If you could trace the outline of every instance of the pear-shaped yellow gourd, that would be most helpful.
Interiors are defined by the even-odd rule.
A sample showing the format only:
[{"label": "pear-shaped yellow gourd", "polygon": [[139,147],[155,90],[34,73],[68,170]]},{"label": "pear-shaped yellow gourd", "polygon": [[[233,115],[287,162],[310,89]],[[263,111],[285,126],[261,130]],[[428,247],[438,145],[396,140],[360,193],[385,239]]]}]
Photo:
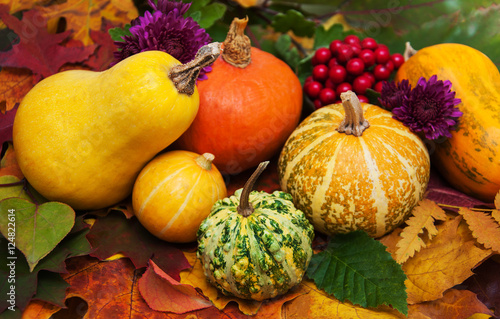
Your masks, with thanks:
[{"label": "pear-shaped yellow gourd", "polygon": [[105,71],[101,72],[74,70],[58,73],[39,82],[24,98],[17,111],[13,129],[13,141],[19,166],[30,184],[47,199],[66,203],[76,209],[99,209],[115,204],[130,194],[135,180],[141,169],[159,152],[176,140],[190,125],[198,111],[199,98],[195,83],[199,69],[213,62],[219,56],[220,46],[217,42],[200,49],[194,60],[184,65],[167,53],[158,51],[148,51],[131,56]]}]

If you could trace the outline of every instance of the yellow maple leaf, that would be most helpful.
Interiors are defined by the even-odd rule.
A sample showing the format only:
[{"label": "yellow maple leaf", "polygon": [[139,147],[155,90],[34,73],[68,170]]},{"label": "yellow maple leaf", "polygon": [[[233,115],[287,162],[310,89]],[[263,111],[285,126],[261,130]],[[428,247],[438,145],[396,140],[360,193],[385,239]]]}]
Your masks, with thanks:
[{"label": "yellow maple leaf", "polygon": [[439,232],[434,224],[435,220],[445,221],[447,217],[443,209],[442,209],[434,202],[425,198],[416,206],[412,212],[413,215],[406,221],[407,225],[400,234],[401,238],[396,245],[397,249],[395,253],[396,258],[395,259],[399,264],[403,263],[411,257],[417,252],[426,247],[425,243],[420,236],[426,230],[430,241]]},{"label": "yellow maple leaf", "polygon": [[462,215],[473,235],[479,243],[483,244],[487,248],[491,248],[494,252],[500,253],[500,226],[494,218],[481,211],[473,211],[467,208],[461,207],[458,212]]},{"label": "yellow maple leaf", "polygon": [[132,0],[69,0],[61,4],[48,6],[44,7],[38,5],[37,9],[43,17],[49,20],[64,18],[66,19],[67,29],[73,30],[72,38],[81,41],[85,47],[94,43],[90,36],[90,30],[101,31],[102,24],[104,18],[109,21],[114,25],[121,26],[131,21],[138,16],[138,12]]},{"label": "yellow maple leaf", "polygon": [[408,298],[407,300],[409,304],[414,304],[422,302],[435,300],[443,297],[443,293],[450,288],[461,283],[468,278],[473,275],[472,269],[478,266],[492,254],[491,250],[478,247],[475,242],[467,225],[463,220],[462,216],[457,216],[456,218],[447,220],[444,224],[437,226],[438,230],[438,234],[428,243],[426,248],[416,253],[414,257],[410,259],[402,265],[403,270],[408,278],[405,282],[407,288]]},{"label": "yellow maple leaf", "polygon": [[497,210],[500,210],[500,191],[496,194],[495,198],[494,203]]}]

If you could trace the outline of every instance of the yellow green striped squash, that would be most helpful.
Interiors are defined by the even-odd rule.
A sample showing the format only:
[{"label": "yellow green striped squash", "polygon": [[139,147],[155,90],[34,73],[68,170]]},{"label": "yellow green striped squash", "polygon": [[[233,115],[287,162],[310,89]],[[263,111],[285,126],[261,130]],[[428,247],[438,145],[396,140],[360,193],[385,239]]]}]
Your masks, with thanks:
[{"label": "yellow green striped squash", "polygon": [[290,195],[280,191],[276,191],[271,194],[260,191],[252,191],[248,196],[248,202],[252,208],[252,213],[245,217],[240,211],[240,202],[244,201],[242,194],[245,190],[239,189],[230,197],[220,200],[215,203],[209,216],[202,222],[198,231],[198,245],[197,256],[201,260],[207,280],[224,294],[245,299],[262,300],[271,298],[285,293],[291,288],[301,282],[312,256],[312,241],[314,237],[314,229],[303,213],[295,208]]},{"label": "yellow green striped squash", "polygon": [[324,107],[315,111],[298,126],[288,139],[280,155],[278,166],[281,189],[292,195],[295,206],[304,212],[317,231],[330,235],[358,230],[364,230],[373,237],[379,237],[393,230],[405,220],[416,205],[423,197],[428,184],[430,171],[430,159],[425,144],[403,124],[393,118],[390,112],[371,104],[361,103],[364,116],[369,125],[360,136],[349,135],[338,131],[341,122],[346,118],[343,104],[339,103]]}]

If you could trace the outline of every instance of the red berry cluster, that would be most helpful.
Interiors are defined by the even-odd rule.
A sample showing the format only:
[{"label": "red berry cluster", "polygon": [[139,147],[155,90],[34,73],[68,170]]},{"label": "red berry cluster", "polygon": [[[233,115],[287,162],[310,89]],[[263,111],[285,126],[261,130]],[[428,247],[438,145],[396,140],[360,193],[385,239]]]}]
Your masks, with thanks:
[{"label": "red berry cluster", "polygon": [[357,35],[348,35],[342,40],[334,40],[330,43],[329,48],[320,48],[316,50],[312,59],[313,70],[311,75],[305,80],[304,89],[305,94],[313,101],[316,109],[329,104],[340,102],[340,93],[351,90],[356,93],[361,102],[368,102],[365,93],[368,87],[380,93],[382,87],[382,83],[390,78],[391,74],[404,63],[404,55],[397,53],[391,54],[387,46],[378,43],[372,38],[365,38],[361,41]]}]

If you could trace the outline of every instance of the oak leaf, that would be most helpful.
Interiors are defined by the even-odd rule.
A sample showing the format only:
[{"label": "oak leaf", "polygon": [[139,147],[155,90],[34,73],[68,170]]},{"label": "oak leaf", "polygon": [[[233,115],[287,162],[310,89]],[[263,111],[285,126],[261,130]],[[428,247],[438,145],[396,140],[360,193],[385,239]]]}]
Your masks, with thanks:
[{"label": "oak leaf", "polygon": [[4,67],[25,68],[30,69],[37,78],[46,77],[58,72],[61,67],[67,63],[77,63],[85,60],[95,51],[95,46],[76,46],[66,47],[61,44],[71,36],[71,30],[57,34],[50,34],[46,29],[46,23],[41,22],[39,12],[35,10],[24,12],[22,20],[8,14],[8,8],[4,5],[0,5],[0,17],[9,28],[19,36],[19,43],[13,45],[9,51],[4,52],[0,52],[0,66]]},{"label": "oak leaf", "polygon": [[194,287],[190,285],[180,283],[161,270],[153,261],[149,261],[149,266],[146,271],[139,280],[139,290],[144,299],[152,310],[170,312],[181,314],[205,308],[211,307],[212,303],[206,299],[196,291]]},{"label": "oak leaf", "polygon": [[497,253],[500,253],[500,225],[496,222],[494,218],[489,216],[481,211],[473,211],[467,208],[461,207],[458,212],[462,215],[465,221],[468,225],[473,235],[479,243],[483,244],[486,248],[490,248]]},{"label": "oak leaf", "polygon": [[[24,96],[34,85],[34,81],[32,71],[25,69],[13,68],[5,67],[0,70],[0,104],[2,113],[14,109],[21,101]],[[0,137],[4,134],[0,132]]]},{"label": "oak leaf", "polygon": [[43,17],[49,20],[65,18],[68,30],[73,30],[72,38],[81,41],[85,47],[95,43],[91,36],[91,31],[101,31],[103,18],[118,26],[128,23],[138,17],[138,12],[132,0],[115,1],[111,0],[67,0],[65,3],[43,7],[37,7],[37,9]]},{"label": "oak leaf", "polygon": [[492,316],[493,314],[477,297],[473,292],[466,290],[451,289],[445,292],[444,296],[440,299],[433,301],[426,302],[410,306],[410,318],[414,317],[418,314],[423,315],[429,318],[435,319],[468,318],[474,314],[481,313]]},{"label": "oak leaf", "polygon": [[434,222],[437,220],[445,221],[447,218],[445,212],[434,202],[425,198],[417,204],[419,205],[415,207],[412,212],[412,216],[406,221],[407,226],[403,230],[400,235],[401,239],[397,244],[397,249],[395,254],[397,263],[403,263],[421,249],[426,247],[426,245],[419,235],[426,232],[430,241],[438,232]]},{"label": "oak leaf", "polygon": [[135,217],[127,219],[115,210],[103,217],[98,217],[88,233],[87,237],[93,249],[91,256],[104,260],[116,254],[121,253],[130,258],[137,269],[146,267],[150,258],[165,272],[175,279],[180,280],[179,272],[190,267],[190,265],[184,256],[181,250],[175,246],[159,239],[150,234],[139,222]]},{"label": "oak leaf", "polygon": [[474,274],[471,270],[479,265],[492,254],[491,250],[481,249],[475,245],[475,241],[467,227],[461,216],[457,217],[437,226],[438,230],[438,234],[430,241],[426,241],[426,248],[418,252],[403,264],[403,269],[408,278],[405,283],[408,295],[408,303],[413,304],[442,298],[445,291],[462,282]]}]

